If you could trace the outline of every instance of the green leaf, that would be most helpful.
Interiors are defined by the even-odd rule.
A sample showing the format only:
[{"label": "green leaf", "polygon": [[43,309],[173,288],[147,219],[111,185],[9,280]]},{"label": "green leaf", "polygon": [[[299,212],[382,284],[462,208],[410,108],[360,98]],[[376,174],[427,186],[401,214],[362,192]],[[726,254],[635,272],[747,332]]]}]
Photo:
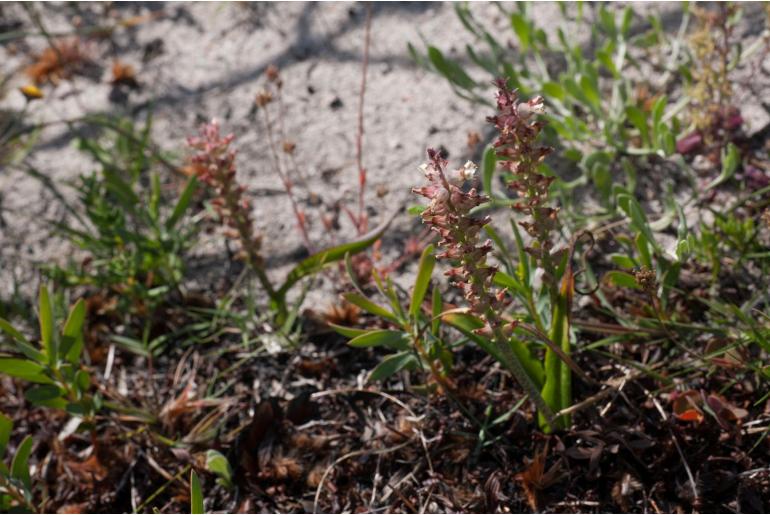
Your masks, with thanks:
[{"label": "green leaf", "polygon": [[300,280],[319,271],[324,267],[340,260],[344,259],[346,254],[354,255],[366,249],[376,242],[382,235],[388,227],[393,217],[370,232],[353,241],[336,246],[319,252],[305,259],[290,271],[284,283],[278,291],[277,296],[284,297],[290,288]]},{"label": "green leaf", "polygon": [[[472,315],[465,313],[449,313],[442,316],[442,320],[459,331],[467,338],[477,344],[480,348],[486,352],[500,363],[505,365],[505,359],[492,341],[476,333],[475,331],[484,327],[484,322]],[[544,376],[544,371],[539,361],[535,358],[524,344],[513,337],[509,342],[510,346],[517,358],[521,363],[526,373],[539,389],[543,386]]]},{"label": "green leaf", "polygon": [[649,146],[649,138],[646,114],[639,108],[632,105],[626,106],[626,115],[630,122],[639,130],[642,141],[642,146]]},{"label": "green leaf", "polygon": [[73,343],[68,350],[62,349],[65,359],[71,363],[78,363],[80,359],[80,355],[83,345],[83,327],[86,311],[86,306],[84,300],[80,298],[70,312],[62,333],[65,338],[70,338]]},{"label": "green leaf", "polygon": [[631,220],[631,227],[646,237],[649,243],[657,249],[657,245],[645,214],[637,200],[632,196],[626,193],[622,193],[617,195],[616,199],[619,206]]},{"label": "green leaf", "polygon": [[660,134],[660,130],[662,119],[668,100],[666,95],[661,95],[654,103],[651,111],[653,132],[655,138],[658,138]]},{"label": "green leaf", "polygon": [[40,328],[43,352],[48,357],[49,363],[53,363],[57,360],[54,338],[54,332],[53,309],[49,293],[47,287],[43,285],[40,289],[39,300],[39,324]]},{"label": "green leaf", "polygon": [[196,176],[191,176],[178,200],[170,217],[166,220],[165,225],[166,229],[169,230],[173,229],[185,213],[197,189],[198,184]]},{"label": "green leaf", "polygon": [[119,203],[130,212],[135,212],[135,206],[140,203],[139,197],[135,194],[130,185],[126,182],[117,174],[111,170],[104,168],[103,173],[106,187]]},{"label": "green leaf", "polygon": [[544,94],[549,98],[556,99],[560,101],[564,101],[566,97],[566,92],[564,88],[558,83],[554,82],[547,82],[542,84],[541,88]]},{"label": "green leaf", "polygon": [[601,105],[601,96],[595,82],[588,76],[584,75],[580,81],[580,86],[585,96],[595,113],[598,113]]},{"label": "green leaf", "polygon": [[361,294],[354,292],[342,294],[344,299],[371,314],[398,324],[399,321],[395,314],[383,307],[371,301]]},{"label": "green leaf", "polygon": [[600,27],[609,35],[613,37],[617,34],[617,29],[615,19],[613,14],[602,5],[599,11],[599,15]]},{"label": "green leaf", "polygon": [[0,412],[0,462],[3,459],[11,433],[13,425],[12,419]]},{"label": "green leaf", "polygon": [[194,470],[191,470],[190,485],[191,509],[191,514],[204,514],[204,503],[203,496],[199,479]]},{"label": "green leaf", "polygon": [[530,46],[531,40],[531,30],[529,25],[523,15],[519,13],[513,13],[511,16],[511,25],[520,42],[522,52],[526,52]]},{"label": "green leaf", "polygon": [[223,486],[230,489],[232,485],[232,469],[226,457],[216,450],[208,450],[206,456],[206,469],[218,476]]},{"label": "green leaf", "polygon": [[358,348],[382,346],[397,350],[403,351],[408,350],[408,334],[401,331],[385,330],[373,330],[349,340],[348,345]]},{"label": "green leaf", "polygon": [[638,266],[638,265],[632,258],[625,255],[619,254],[610,254],[610,260],[617,266],[628,269],[632,269]]},{"label": "green leaf", "polygon": [[705,189],[707,191],[723,183],[732,178],[741,162],[740,154],[738,148],[733,143],[729,143],[726,150],[722,152],[722,170],[719,176],[708,184]]},{"label": "green leaf", "polygon": [[0,372],[10,376],[25,380],[30,382],[44,384],[51,384],[54,382],[44,374],[45,367],[32,361],[21,359],[4,357],[0,357]]},{"label": "green leaf", "polygon": [[125,349],[135,354],[146,357],[150,357],[150,353],[146,345],[144,345],[142,341],[132,338],[116,335],[112,335],[111,340]]},{"label": "green leaf", "polygon": [[492,182],[497,160],[495,149],[492,145],[488,145],[485,149],[482,159],[482,184],[484,191],[488,196],[492,197]]},{"label": "green leaf", "polygon": [[432,311],[431,330],[432,334],[439,336],[440,321],[440,317],[439,316],[443,309],[443,303],[440,290],[438,287],[434,287],[432,295]]},{"label": "green leaf", "polygon": [[339,334],[348,338],[354,338],[361,335],[369,332],[369,330],[346,327],[331,323],[328,323],[329,327]]},{"label": "green leaf", "polygon": [[432,46],[428,46],[428,57],[436,70],[452,83],[466,90],[470,90],[476,87],[476,83],[471,79],[458,63],[449,59],[445,58],[441,51]]},{"label": "green leaf", "polygon": [[620,271],[610,271],[606,273],[606,277],[615,285],[621,287],[636,289],[641,289],[636,280],[634,276],[626,272]]},{"label": "green leaf", "polygon": [[4,332],[13,339],[19,341],[29,344],[28,340],[24,336],[24,335],[13,327],[6,319],[0,318],[0,331]]},{"label": "green leaf", "polygon": [[11,468],[11,477],[20,481],[24,485],[27,490],[31,490],[31,484],[28,461],[30,456],[33,444],[33,440],[31,436],[27,435],[19,446],[12,461]]},{"label": "green leaf", "polygon": [[418,315],[424,298],[430,284],[432,274],[436,261],[433,253],[434,249],[433,245],[428,245],[423,251],[418,267],[418,271],[412,294],[409,311],[410,316],[415,320]]},{"label": "green leaf", "polygon": [[409,366],[417,365],[417,361],[414,355],[411,351],[404,351],[387,356],[383,360],[370,374],[368,380],[370,382],[382,380]]},{"label": "green leaf", "polygon": [[58,386],[51,384],[45,384],[43,385],[36,386],[27,390],[24,395],[27,400],[34,404],[49,401],[60,397],[63,392]]},{"label": "green leaf", "polygon": [[13,345],[28,358],[39,363],[43,363],[47,362],[46,356],[38,350],[33,347],[26,338],[9,323],[0,317],[0,329],[11,337]]}]

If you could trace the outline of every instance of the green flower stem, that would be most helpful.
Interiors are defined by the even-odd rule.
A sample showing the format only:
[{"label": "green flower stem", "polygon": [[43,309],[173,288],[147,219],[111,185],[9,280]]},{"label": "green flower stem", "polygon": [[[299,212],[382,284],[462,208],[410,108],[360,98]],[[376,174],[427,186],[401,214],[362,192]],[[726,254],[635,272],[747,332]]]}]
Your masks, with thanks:
[{"label": "green flower stem", "polygon": [[543,397],[532,379],[526,372],[522,364],[510,347],[501,329],[499,320],[496,313],[490,307],[485,315],[492,328],[494,335],[494,342],[499,352],[503,359],[505,365],[513,375],[516,380],[536,406],[540,415],[544,418],[549,425],[552,425],[554,420],[554,412]]}]

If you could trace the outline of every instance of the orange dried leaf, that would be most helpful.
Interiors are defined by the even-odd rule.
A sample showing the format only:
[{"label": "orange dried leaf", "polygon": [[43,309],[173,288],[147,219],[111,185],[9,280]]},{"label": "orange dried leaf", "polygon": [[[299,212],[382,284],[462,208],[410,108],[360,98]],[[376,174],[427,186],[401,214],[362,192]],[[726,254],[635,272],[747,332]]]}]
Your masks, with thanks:
[{"label": "orange dried leaf", "polygon": [[112,79],[111,83],[114,85],[123,85],[133,89],[138,89],[140,85],[136,77],[136,73],[134,67],[129,64],[125,64],[116,59],[112,66]]}]

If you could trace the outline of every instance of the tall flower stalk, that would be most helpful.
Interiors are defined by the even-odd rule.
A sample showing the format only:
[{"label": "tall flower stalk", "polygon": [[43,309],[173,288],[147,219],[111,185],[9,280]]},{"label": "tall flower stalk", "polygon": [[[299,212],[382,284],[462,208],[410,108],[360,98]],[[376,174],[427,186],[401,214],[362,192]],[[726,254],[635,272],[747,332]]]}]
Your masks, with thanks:
[{"label": "tall flower stalk", "polygon": [[264,261],[260,251],[262,238],[254,229],[251,202],[244,196],[245,188],[237,182],[235,161],[236,151],[230,147],[234,139],[234,135],[221,136],[219,125],[215,120],[202,126],[198,136],[188,138],[188,145],[197,152],[191,159],[195,175],[213,191],[214,197],[211,202],[225,228],[225,236],[238,242],[239,248],[238,257],[247,263],[254,271],[271,300],[276,300],[277,295],[264,270]]},{"label": "tall flower stalk", "polygon": [[[463,168],[451,173],[446,172],[446,161],[433,150],[428,151],[430,162],[422,167],[429,184],[412,191],[429,199],[430,203],[422,214],[422,221],[441,236],[440,246],[444,251],[436,257],[452,260],[456,265],[446,273],[462,289],[472,314],[485,325],[476,331],[495,344],[496,354],[537,406],[541,427],[547,431],[565,427],[570,423],[567,415],[554,419],[554,413],[571,406],[571,367],[569,334],[571,302],[574,291],[574,275],[565,250],[554,250],[553,233],[558,227],[558,209],[549,205],[549,189],[554,179],[540,173],[539,166],[552,149],[537,144],[544,123],[536,118],[544,112],[544,100],[539,96],[520,103],[516,92],[502,79],[497,81],[497,114],[487,119],[498,130],[498,137],[494,144],[500,166],[514,177],[509,186],[518,195],[513,208],[524,216],[520,223],[530,238],[525,249],[543,273],[543,287],[551,306],[550,327],[546,326],[536,309],[531,313],[536,327],[528,330],[547,343],[544,364],[534,363],[525,346],[516,344],[511,338],[516,322],[509,323],[503,315],[506,305],[506,291],[495,287],[493,280],[497,270],[487,262],[487,256],[492,249],[492,240],[481,242],[480,231],[490,221],[488,217],[471,217],[471,210],[488,200],[476,190],[475,165],[469,162]],[[574,249],[574,242],[570,247],[570,255]],[[534,307],[534,297],[529,302]]]},{"label": "tall flower stalk", "polygon": [[487,263],[487,255],[492,249],[492,242],[488,240],[481,243],[480,230],[491,221],[488,217],[476,218],[470,215],[471,210],[486,201],[487,197],[478,193],[475,186],[466,192],[463,188],[468,182],[477,183],[475,175],[476,166],[469,162],[462,168],[449,175],[446,171],[447,162],[435,150],[429,149],[428,154],[430,161],[421,167],[429,184],[412,191],[427,198],[431,201],[422,214],[422,221],[441,236],[439,246],[444,250],[436,257],[450,260],[458,264],[446,273],[457,287],[462,289],[471,311],[488,325],[482,331],[489,333],[505,365],[549,422],[553,419],[553,412],[541,395],[536,384],[528,374],[519,358],[512,349],[506,334],[509,330],[501,315],[505,304],[505,291],[495,289],[492,280],[497,270]]},{"label": "tall flower stalk", "polygon": [[[499,79],[494,82],[498,88],[497,99],[497,114],[487,119],[498,130],[498,137],[494,144],[501,167],[513,175],[514,179],[509,185],[517,194],[519,199],[513,208],[526,216],[520,223],[531,239],[525,250],[532,256],[543,272],[543,284],[548,292],[552,313],[548,336],[551,344],[547,348],[544,361],[545,379],[542,395],[549,407],[556,411],[567,408],[572,404],[571,370],[563,358],[568,358],[570,354],[569,320],[574,289],[574,276],[569,262],[563,269],[559,267],[565,256],[563,250],[553,251],[552,233],[559,227],[557,208],[549,206],[549,190],[554,178],[546,176],[539,172],[539,165],[553,149],[538,144],[538,139],[544,125],[535,115],[544,114],[544,99],[539,95],[526,102],[519,102],[516,91],[509,88],[505,79]],[[561,417],[554,427],[564,427],[569,424],[569,417]],[[540,424],[547,429],[553,428],[542,411]]]}]

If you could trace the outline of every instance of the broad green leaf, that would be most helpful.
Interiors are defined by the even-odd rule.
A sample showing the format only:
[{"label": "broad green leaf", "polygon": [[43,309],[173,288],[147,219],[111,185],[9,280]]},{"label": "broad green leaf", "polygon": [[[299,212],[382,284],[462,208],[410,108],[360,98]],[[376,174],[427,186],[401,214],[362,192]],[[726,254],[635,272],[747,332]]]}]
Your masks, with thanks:
[{"label": "broad green leaf", "polygon": [[91,385],[91,379],[89,373],[85,370],[80,370],[76,371],[74,383],[78,388],[80,392],[85,393],[90,389]]},{"label": "broad green leaf", "polygon": [[13,425],[12,419],[0,412],[0,461],[2,461],[4,457],[8,442],[9,441]]},{"label": "broad green leaf", "polygon": [[206,469],[217,475],[221,481],[222,485],[229,489],[232,485],[232,469],[229,462],[226,457],[216,450],[208,450],[206,456]]},{"label": "broad green leaf", "polygon": [[531,42],[531,32],[530,27],[523,15],[519,13],[513,13],[511,16],[511,24],[514,31],[516,33],[520,43],[522,52],[527,52]]},{"label": "broad green leaf", "polygon": [[433,254],[434,249],[433,245],[428,245],[423,251],[418,267],[418,271],[412,294],[409,311],[410,316],[414,319],[418,316],[424,298],[430,284],[432,274],[436,261],[435,257]]},{"label": "broad green leaf", "polygon": [[191,514],[204,514],[204,501],[200,482],[198,476],[193,469],[191,470],[190,485],[191,509]]},{"label": "broad green leaf", "polygon": [[0,357],[0,373],[35,383],[46,384],[51,384],[54,382],[44,374],[45,370],[44,366],[28,360],[4,357]]},{"label": "broad green leaf", "polygon": [[547,82],[542,84],[541,88],[543,93],[547,98],[556,99],[560,101],[564,101],[566,97],[566,92],[560,84],[556,82]]},{"label": "broad green leaf", "polygon": [[167,220],[165,224],[167,230],[172,230],[182,218],[188,207],[197,189],[197,180],[195,176],[191,176],[177,202],[171,215]]},{"label": "broad green leaf", "polygon": [[27,400],[34,404],[49,401],[60,397],[63,393],[61,389],[57,386],[52,384],[45,384],[29,388],[24,395]]},{"label": "broad green leaf", "polygon": [[626,106],[626,115],[630,122],[639,130],[642,141],[642,146],[649,146],[650,141],[649,137],[646,114],[639,108],[633,105]]},{"label": "broad green leaf", "polygon": [[648,268],[652,268],[652,256],[650,252],[650,244],[648,239],[643,233],[639,233],[635,239],[635,243],[636,247],[639,252],[641,263]]},{"label": "broad green leaf", "polygon": [[445,58],[441,51],[432,46],[428,46],[428,57],[437,71],[443,75],[452,83],[464,89],[469,90],[474,88],[476,84],[467,74],[458,63],[452,60]]},{"label": "broad green leaf", "polygon": [[482,172],[481,176],[482,180],[482,184],[484,191],[488,196],[492,197],[492,182],[497,160],[495,149],[492,145],[488,145],[485,149],[482,159]]},{"label": "broad green leaf", "polygon": [[39,324],[40,328],[43,352],[48,357],[49,363],[54,363],[57,358],[54,337],[54,330],[53,309],[49,293],[47,287],[43,285],[40,289],[39,300]]},{"label": "broad green leaf", "polygon": [[83,345],[83,327],[86,311],[86,306],[84,300],[80,298],[70,312],[62,333],[65,338],[70,338],[73,342],[68,350],[61,349],[65,359],[71,363],[78,363],[80,359],[80,355]]},{"label": "broad green leaf", "polygon": [[610,254],[610,260],[617,266],[628,269],[633,269],[639,265],[631,258],[625,255],[619,254]]},{"label": "broad green leaf", "polygon": [[354,338],[361,335],[369,332],[369,330],[353,328],[338,325],[332,323],[328,323],[329,327],[339,334],[348,338]]},{"label": "broad green leaf", "polygon": [[370,382],[383,380],[392,375],[409,366],[417,365],[417,361],[414,355],[411,351],[403,351],[385,357],[381,363],[370,373],[368,380]]},{"label": "broad green leaf", "polygon": [[584,75],[580,81],[580,86],[586,99],[592,107],[595,113],[599,112],[601,104],[601,96],[596,83],[588,76]]},{"label": "broad green leaf", "polygon": [[28,460],[32,450],[33,442],[32,436],[28,435],[19,446],[12,461],[11,468],[11,477],[20,481],[24,485],[27,490],[31,489],[31,484]]},{"label": "broad green leaf", "polygon": [[369,313],[398,324],[399,321],[396,315],[385,308],[371,301],[367,298],[360,294],[355,292],[351,292],[343,294],[343,298],[349,302],[359,307]]},{"label": "broad green leaf", "polygon": [[300,280],[319,271],[324,267],[345,258],[346,254],[352,255],[360,252],[366,249],[376,242],[382,235],[388,227],[392,217],[381,225],[365,235],[353,241],[336,246],[319,252],[305,259],[290,271],[284,283],[278,291],[277,296],[284,297],[290,288]]},{"label": "broad green leaf", "polygon": [[627,288],[637,289],[641,289],[636,280],[634,276],[626,272],[620,271],[610,271],[606,273],[606,276],[614,285]]},{"label": "broad green leaf", "polygon": [[409,349],[408,340],[408,334],[401,331],[383,330],[374,330],[358,336],[350,340],[348,344],[353,347],[359,348],[381,346],[387,347],[396,350],[404,351]]}]

